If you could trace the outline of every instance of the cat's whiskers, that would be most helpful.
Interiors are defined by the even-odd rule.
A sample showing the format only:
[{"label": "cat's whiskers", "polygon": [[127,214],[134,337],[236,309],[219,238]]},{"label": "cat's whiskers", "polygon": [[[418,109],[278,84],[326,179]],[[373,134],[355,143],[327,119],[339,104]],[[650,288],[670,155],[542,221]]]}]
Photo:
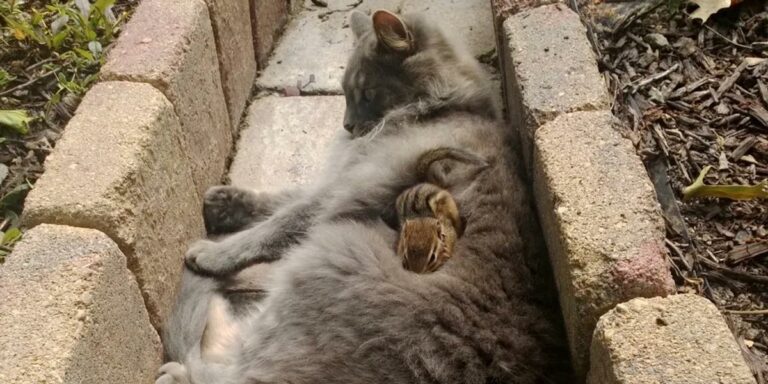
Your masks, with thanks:
[{"label": "cat's whiskers", "polygon": [[368,144],[378,136],[378,134],[382,132],[386,124],[387,120],[386,118],[382,118],[380,122],[369,132],[366,139]]}]

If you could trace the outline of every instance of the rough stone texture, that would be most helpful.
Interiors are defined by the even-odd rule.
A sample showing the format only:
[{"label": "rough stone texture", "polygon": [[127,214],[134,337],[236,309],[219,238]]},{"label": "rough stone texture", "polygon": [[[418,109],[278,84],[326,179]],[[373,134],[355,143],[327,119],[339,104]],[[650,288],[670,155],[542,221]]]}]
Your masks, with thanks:
[{"label": "rough stone texture", "polygon": [[[288,86],[295,86],[300,83],[304,92],[342,94],[340,83],[353,45],[353,35],[347,24],[349,6],[355,3],[355,0],[328,0],[328,8],[319,8],[307,1],[306,8],[290,22],[282,39],[257,83],[262,88],[280,90]],[[367,0],[354,9],[364,12],[381,9],[407,12],[412,11],[423,11],[426,16],[443,27],[446,31],[463,41],[476,56],[489,52],[494,46],[493,29],[489,0]],[[310,76],[314,76],[314,81],[310,83]]]},{"label": "rough stone texture", "polygon": [[508,18],[503,26],[502,63],[505,75],[505,96],[509,121],[520,130],[524,157],[529,166],[533,149],[531,145],[536,129],[561,114],[576,111],[601,109],[608,106],[609,101],[604,82],[599,74],[594,53],[587,38],[586,31],[577,14],[564,5],[555,4],[524,11]]},{"label": "rough stone texture", "polygon": [[289,10],[291,14],[295,14],[299,12],[303,9],[305,1],[306,0],[288,0],[288,2]]},{"label": "rough stone texture", "polygon": [[544,125],[536,132],[533,181],[537,205],[557,282],[575,367],[582,375],[586,373],[590,340],[598,318],[617,304],[636,297],[662,296],[674,292],[674,285],[664,255],[665,227],[652,185],[631,143],[622,138],[614,126],[615,120],[608,111],[567,113]]},{"label": "rough stone texture", "polygon": [[62,383],[100,384],[105,383],[152,383],[162,358],[160,338],[150,324],[137,284],[126,265],[125,257],[111,240],[100,231],[53,225],[42,225],[28,231],[0,270],[0,382],[5,384]]},{"label": "rough stone texture", "polygon": [[260,67],[265,67],[270,54],[281,32],[287,21],[289,12],[289,5],[286,0],[247,0],[251,2],[251,20],[252,24],[254,49],[256,55],[256,59]]},{"label": "rough stone texture", "polygon": [[752,376],[730,331],[717,309],[711,302],[697,295],[672,295],[666,298],[636,299],[619,305],[601,318],[597,325],[591,348],[591,367],[588,384],[754,384],[756,380]]},{"label": "rough stone texture", "polygon": [[250,106],[246,120],[247,126],[242,132],[238,145],[238,150],[231,168],[229,177],[233,185],[264,191],[275,191],[307,183],[313,175],[317,175],[325,159],[331,141],[334,136],[345,132],[341,124],[345,106],[344,98],[340,96],[283,97],[271,96],[256,101]]},{"label": "rough stone texture", "polygon": [[251,91],[257,70],[254,49],[253,36],[251,24],[249,0],[206,0],[208,6],[218,50],[218,55],[221,73],[221,80],[230,118],[230,124],[233,129],[237,129]]},{"label": "rough stone texture", "polygon": [[173,111],[173,107],[161,93],[146,83],[106,82],[98,84],[89,91],[66,129],[55,150],[45,161],[46,170],[26,199],[24,215],[25,224],[32,225],[43,223],[59,224],[98,229],[111,237],[127,257],[129,267],[137,277],[154,325],[158,327],[170,308],[181,272],[183,255],[189,242],[204,235],[201,213],[201,203],[195,190],[186,156],[180,146],[180,125]]},{"label": "rough stone texture", "polygon": [[200,196],[209,186],[220,183],[232,145],[233,132],[230,128],[230,120],[222,89],[215,42],[206,4],[201,0],[143,0],[126,26],[101,71],[102,79],[147,82],[160,89],[173,104],[181,122],[183,147],[192,165],[193,178]]}]

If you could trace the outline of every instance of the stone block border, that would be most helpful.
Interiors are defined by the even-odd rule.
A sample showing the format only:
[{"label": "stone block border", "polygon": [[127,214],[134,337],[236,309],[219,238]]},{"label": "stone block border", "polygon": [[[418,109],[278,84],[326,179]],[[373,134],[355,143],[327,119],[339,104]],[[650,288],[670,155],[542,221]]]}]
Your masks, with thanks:
[{"label": "stone block border", "polygon": [[[675,287],[666,262],[664,224],[652,185],[634,148],[613,126],[619,122],[611,115],[609,98],[584,27],[578,15],[563,3],[550,0],[511,1],[491,0],[501,66],[504,79],[504,96],[509,120],[520,139],[520,144],[532,181],[536,203],[554,271],[575,370],[582,381],[589,375],[589,384],[634,383],[754,383],[722,317],[707,299],[675,294]],[[707,351],[709,355],[724,362],[699,370],[686,368],[687,357],[709,341],[712,331],[717,337]],[[682,321],[692,317],[696,322]]]},{"label": "stone block border", "polygon": [[[47,170],[29,196],[23,222],[32,227],[0,271],[0,340],[5,347],[0,353],[0,381],[10,383],[59,381],[88,383],[150,382],[160,361],[161,348],[157,334],[177,285],[181,258],[189,242],[203,235],[200,217],[201,192],[221,180],[258,64],[265,60],[288,17],[302,6],[298,0],[143,0],[108,57],[100,83],[88,93],[46,166]],[[646,383],[753,382],[724,322],[711,303],[697,297],[676,294],[665,263],[664,228],[650,182],[631,146],[617,134],[606,93],[579,17],[564,4],[533,0],[521,2],[506,13],[494,10],[507,109],[520,136],[556,276],[575,368],[589,383]],[[701,370],[679,369],[690,349],[678,348],[682,342],[699,347],[722,362]],[[707,334],[685,321],[693,313]],[[508,0],[491,0],[494,7]],[[107,348],[118,342],[122,348]]]},{"label": "stone block border", "polygon": [[[152,383],[163,356],[158,331],[175,297],[183,256],[190,242],[205,235],[201,215],[202,193],[211,185],[220,183],[231,156],[239,124],[254,83],[258,61],[268,55],[291,10],[300,8],[296,1],[280,0],[142,0],[111,51],[101,72],[101,81],[88,91],[51,156],[45,161],[46,170],[27,198],[22,219],[28,231],[0,271],[0,343],[0,383],[59,382],[102,383]],[[278,17],[259,11],[266,4]],[[252,30],[252,25],[264,27],[267,32]]]}]

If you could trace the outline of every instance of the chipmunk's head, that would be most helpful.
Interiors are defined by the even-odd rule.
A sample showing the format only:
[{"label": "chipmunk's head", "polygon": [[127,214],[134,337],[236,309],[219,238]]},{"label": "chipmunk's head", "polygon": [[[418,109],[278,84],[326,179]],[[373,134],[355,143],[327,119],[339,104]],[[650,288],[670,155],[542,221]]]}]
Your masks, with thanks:
[{"label": "chipmunk's head", "polygon": [[401,258],[404,268],[416,273],[431,273],[440,268],[452,255],[454,246],[458,235],[454,226],[447,222],[430,217],[419,217],[404,221],[400,232],[400,236],[397,247],[398,256]]}]

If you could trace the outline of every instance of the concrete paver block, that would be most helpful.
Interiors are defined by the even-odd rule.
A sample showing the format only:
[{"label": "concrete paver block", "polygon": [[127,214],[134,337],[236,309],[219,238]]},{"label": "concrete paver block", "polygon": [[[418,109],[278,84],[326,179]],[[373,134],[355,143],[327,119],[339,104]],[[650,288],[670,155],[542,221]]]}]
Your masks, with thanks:
[{"label": "concrete paver block", "polygon": [[489,54],[496,48],[494,31],[492,21],[492,10],[487,0],[404,0],[402,7],[402,13],[421,13],[441,26],[445,33],[467,46],[471,53],[476,56]]},{"label": "concrete paver block", "polygon": [[230,118],[230,124],[233,129],[237,129],[251,91],[256,74],[256,63],[251,25],[249,0],[206,0],[208,6],[218,50],[218,55],[221,74],[221,80]]},{"label": "concrete paver block", "polygon": [[251,7],[251,18],[253,34],[254,49],[257,61],[260,67],[265,67],[270,54],[275,45],[280,34],[288,19],[289,11],[289,4],[284,0],[248,0],[252,2]]},{"label": "concrete paver block", "polygon": [[234,159],[229,175],[231,183],[238,186],[263,191],[277,191],[307,183],[313,177],[319,173],[320,167],[324,163],[332,139],[338,134],[346,134],[342,126],[345,103],[344,96],[322,96],[288,97],[269,96],[261,99],[255,100],[249,109],[246,121],[247,126],[243,131],[239,140],[237,153]]},{"label": "concrete paver block", "polygon": [[174,106],[182,126],[182,143],[192,165],[193,179],[201,196],[209,186],[220,183],[232,145],[233,134],[222,88],[215,41],[207,7],[203,0],[143,0],[124,29],[101,71],[102,80],[123,80],[149,83],[161,90]]},{"label": "concrete paver block", "polygon": [[[328,0],[328,8],[319,8],[306,3],[307,9],[298,14],[288,25],[284,34],[257,83],[262,88],[280,90],[287,86],[296,86],[298,81],[302,86],[302,90],[309,93],[342,94],[341,81],[348,59],[353,48],[354,38],[348,24],[349,12],[346,11],[356,0]],[[380,9],[402,12],[422,12],[427,18],[444,27],[445,31],[460,39],[476,56],[487,53],[494,48],[493,27],[490,6],[487,0],[368,0],[353,9],[363,12],[369,12]]]},{"label": "concrete paver block", "polygon": [[158,328],[170,309],[181,273],[183,255],[189,242],[204,235],[201,214],[201,202],[195,190],[187,158],[180,146],[181,129],[172,105],[160,92],[148,84],[123,82],[105,82],[98,84],[88,92],[66,129],[55,150],[45,161],[46,171],[25,200],[24,223],[30,226],[43,223],[67,225],[97,229],[110,236],[128,258],[128,265],[137,277],[154,325]]},{"label": "concrete paver block", "polygon": [[533,181],[537,205],[556,279],[576,372],[586,373],[590,340],[598,318],[617,304],[636,297],[662,296],[674,292],[674,285],[665,260],[665,227],[652,185],[631,143],[620,136],[611,113],[607,111],[565,113],[544,125],[536,132]]},{"label": "concrete paver block", "polygon": [[591,367],[588,380],[588,384],[711,384],[754,384],[755,380],[746,364],[736,343],[722,316],[711,302],[697,295],[671,295],[667,298],[637,299],[621,304],[600,318],[594,336],[591,348]]},{"label": "concrete paver block", "polygon": [[564,5],[553,4],[521,12],[508,18],[503,25],[501,57],[505,75],[505,95],[509,120],[520,132],[524,157],[530,169],[532,142],[536,129],[557,116],[567,112],[602,109],[610,105],[604,82],[598,71],[595,55],[587,38],[587,32],[577,14]]},{"label": "concrete paver block", "polygon": [[26,232],[23,239],[0,269],[0,380],[3,384],[64,383],[100,384],[105,383],[152,383],[162,359],[162,349],[158,335],[151,325],[136,281],[126,266],[126,259],[115,244],[104,234],[95,230],[52,225],[40,225]]}]

